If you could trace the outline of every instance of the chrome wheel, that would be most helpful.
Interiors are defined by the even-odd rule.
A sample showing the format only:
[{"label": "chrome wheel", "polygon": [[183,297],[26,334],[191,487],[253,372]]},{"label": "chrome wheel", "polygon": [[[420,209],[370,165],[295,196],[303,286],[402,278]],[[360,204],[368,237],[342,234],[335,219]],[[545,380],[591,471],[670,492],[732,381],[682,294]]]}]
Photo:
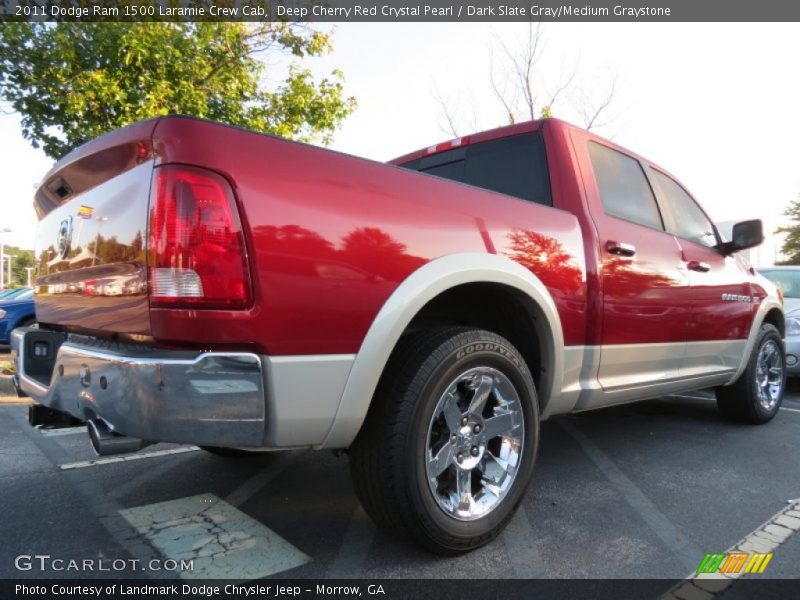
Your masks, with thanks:
[{"label": "chrome wheel", "polygon": [[784,367],[782,355],[776,341],[771,339],[761,346],[757,359],[756,370],[756,389],[759,402],[765,410],[770,411],[780,401],[784,379]]},{"label": "chrome wheel", "polygon": [[516,477],[524,444],[524,414],[517,390],[505,374],[495,368],[480,367],[467,370],[450,383],[436,405],[428,428],[426,450],[426,474],[430,490],[439,507],[448,515],[458,520],[469,521],[483,517],[499,505],[510,489]]}]

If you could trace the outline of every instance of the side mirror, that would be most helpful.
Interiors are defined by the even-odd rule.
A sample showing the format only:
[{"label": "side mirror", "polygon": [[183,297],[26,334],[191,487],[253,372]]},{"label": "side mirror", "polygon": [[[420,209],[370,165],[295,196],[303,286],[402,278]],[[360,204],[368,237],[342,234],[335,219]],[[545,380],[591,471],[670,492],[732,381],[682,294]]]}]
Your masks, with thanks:
[{"label": "side mirror", "polygon": [[732,240],[721,244],[720,251],[727,256],[739,251],[757,246],[763,242],[764,238],[762,221],[758,219],[736,223],[733,227],[732,232]]}]

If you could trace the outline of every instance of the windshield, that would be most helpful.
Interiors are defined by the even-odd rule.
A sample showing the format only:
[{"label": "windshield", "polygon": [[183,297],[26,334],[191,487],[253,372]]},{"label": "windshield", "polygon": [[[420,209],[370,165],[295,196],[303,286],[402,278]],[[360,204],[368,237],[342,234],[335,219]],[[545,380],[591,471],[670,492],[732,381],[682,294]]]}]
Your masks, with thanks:
[{"label": "windshield", "polygon": [[800,298],[800,269],[793,270],[777,270],[771,271],[767,270],[759,272],[778,286],[781,290],[784,296],[788,298]]},{"label": "windshield", "polygon": [[28,297],[32,296],[32,290],[29,288],[19,288],[15,289],[9,289],[0,291],[0,301],[7,301],[19,299],[20,300],[26,299]]}]

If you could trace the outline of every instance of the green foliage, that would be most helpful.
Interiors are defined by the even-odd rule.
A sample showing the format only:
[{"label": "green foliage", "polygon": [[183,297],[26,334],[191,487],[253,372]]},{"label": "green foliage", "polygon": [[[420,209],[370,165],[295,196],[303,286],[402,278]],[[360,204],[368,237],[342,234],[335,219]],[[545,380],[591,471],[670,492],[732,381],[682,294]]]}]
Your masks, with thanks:
[{"label": "green foliage", "polygon": [[[342,72],[336,70],[318,82],[300,60],[324,54],[332,49],[329,35],[296,23],[133,23],[111,22],[107,23],[0,23],[0,97],[22,116],[23,136],[54,159],[98,135],[143,119],[171,113],[191,115],[307,142],[330,143],[335,128],[355,109],[355,98],[344,96]],[[263,60],[276,53],[288,54],[294,61],[283,81],[269,87],[264,83],[269,74]]]},{"label": "green foliage", "polygon": [[788,218],[789,224],[776,229],[774,233],[779,234],[787,234],[780,250],[787,259],[778,263],[782,265],[800,265],[800,196],[785,209],[784,215]]},{"label": "green foliage", "polygon": [[[35,263],[33,251],[19,248],[14,246],[4,245],[3,250],[4,255],[15,257],[11,259],[12,270],[10,283],[8,280],[7,262],[4,261],[3,278],[6,287],[23,287],[27,285],[27,274],[26,267],[33,267]],[[34,271],[31,278],[36,277]]]}]

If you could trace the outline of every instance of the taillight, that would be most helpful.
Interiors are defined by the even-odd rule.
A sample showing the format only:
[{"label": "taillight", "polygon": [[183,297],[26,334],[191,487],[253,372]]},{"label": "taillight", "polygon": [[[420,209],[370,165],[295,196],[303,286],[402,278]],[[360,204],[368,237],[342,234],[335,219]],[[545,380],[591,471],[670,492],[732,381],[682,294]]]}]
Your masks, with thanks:
[{"label": "taillight", "polygon": [[242,308],[250,303],[250,285],[242,227],[231,187],[223,177],[200,168],[168,165],[156,169],[151,203],[148,259],[150,286],[150,301],[152,306],[203,308]]}]

